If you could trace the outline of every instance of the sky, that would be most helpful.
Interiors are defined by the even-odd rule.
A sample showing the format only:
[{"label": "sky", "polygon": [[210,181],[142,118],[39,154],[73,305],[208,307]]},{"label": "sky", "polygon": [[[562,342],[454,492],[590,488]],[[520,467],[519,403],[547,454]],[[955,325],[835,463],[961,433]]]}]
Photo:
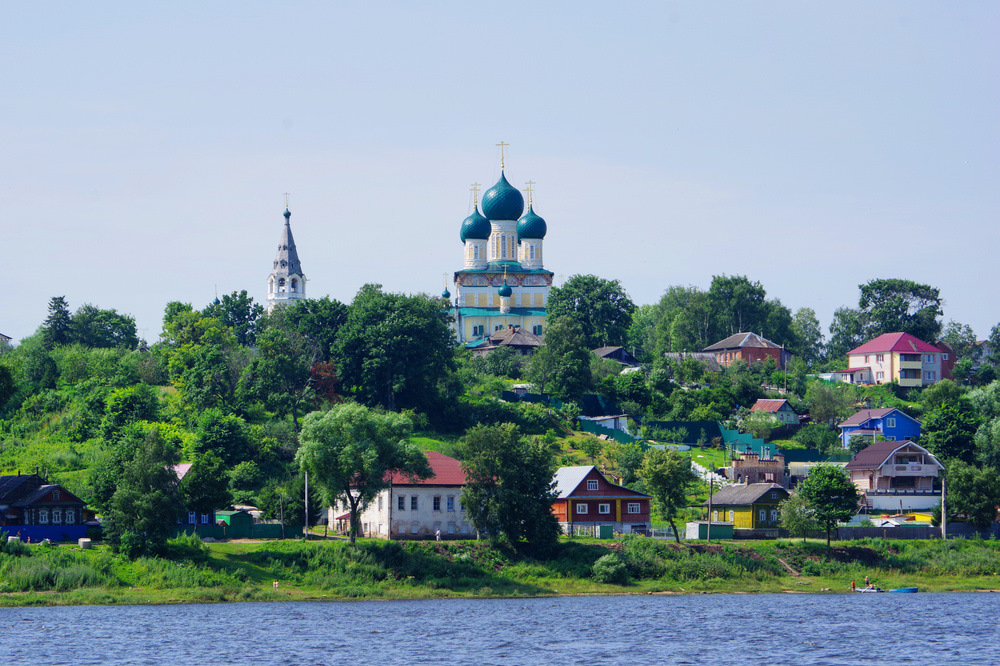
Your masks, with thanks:
[{"label": "sky", "polygon": [[859,283],[897,276],[940,288],[945,318],[971,325],[981,339],[1000,318],[1000,293],[993,275],[1000,252],[1000,4],[989,2],[543,2],[242,2],[199,3],[6,3],[0,23],[0,260],[7,287],[0,292],[0,332],[19,340],[44,322],[50,297],[65,296],[72,310],[86,303],[135,316],[141,338],[157,340],[166,303],[181,300],[202,309],[217,295],[244,290],[261,303],[282,229],[285,191],[309,294],[349,302],[362,285],[374,281],[390,291],[440,293],[449,274],[462,267],[461,222],[471,211],[471,183],[494,184],[500,173],[498,141],[506,141],[506,176],[517,187],[532,179],[536,212],[548,221],[544,260],[559,284],[575,273],[617,279],[637,304],[655,303],[671,284],[708,288],[713,275],[747,275],[790,308],[812,307],[826,327],[837,307],[857,305]]}]

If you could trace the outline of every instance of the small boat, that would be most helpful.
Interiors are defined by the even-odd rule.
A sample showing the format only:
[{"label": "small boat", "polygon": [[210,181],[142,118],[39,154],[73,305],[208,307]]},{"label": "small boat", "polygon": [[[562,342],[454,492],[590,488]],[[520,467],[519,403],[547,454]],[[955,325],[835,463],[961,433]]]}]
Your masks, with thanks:
[{"label": "small boat", "polygon": [[918,593],[918,587],[907,587],[905,588],[901,588],[891,589],[887,592],[896,593]]},{"label": "small boat", "polygon": [[882,589],[875,587],[867,587],[863,588],[857,588],[856,592],[863,593],[882,593],[886,591]]}]

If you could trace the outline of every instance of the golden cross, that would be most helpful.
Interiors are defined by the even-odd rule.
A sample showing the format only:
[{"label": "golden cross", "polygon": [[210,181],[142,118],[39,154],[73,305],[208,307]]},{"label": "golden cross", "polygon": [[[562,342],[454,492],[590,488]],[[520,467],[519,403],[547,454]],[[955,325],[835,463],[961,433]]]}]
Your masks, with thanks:
[{"label": "golden cross", "polygon": [[502,141],[495,145],[501,148],[501,169],[504,170],[504,148],[509,145],[509,144]]},{"label": "golden cross", "polygon": [[504,271],[503,284],[506,285],[507,275],[507,268],[505,264],[504,269]]},{"label": "golden cross", "polygon": [[286,209],[288,209],[290,193],[286,192],[284,193],[283,193]]},{"label": "golden cross", "polygon": [[532,203],[533,186],[535,183],[535,181],[530,180],[526,182],[526,190],[528,197],[529,207]]},{"label": "golden cross", "polygon": [[475,181],[472,185],[471,190],[474,194],[474,204],[478,206],[478,194],[481,184]]}]

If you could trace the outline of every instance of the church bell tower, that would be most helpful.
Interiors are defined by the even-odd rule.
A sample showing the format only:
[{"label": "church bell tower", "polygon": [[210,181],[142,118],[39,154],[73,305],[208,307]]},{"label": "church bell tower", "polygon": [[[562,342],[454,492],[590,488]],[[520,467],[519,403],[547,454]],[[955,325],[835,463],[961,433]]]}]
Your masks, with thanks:
[{"label": "church bell tower", "polygon": [[268,288],[267,301],[269,314],[277,305],[305,298],[306,278],[302,270],[290,226],[290,218],[291,214],[286,204],[284,226],[273,267],[268,279]]}]

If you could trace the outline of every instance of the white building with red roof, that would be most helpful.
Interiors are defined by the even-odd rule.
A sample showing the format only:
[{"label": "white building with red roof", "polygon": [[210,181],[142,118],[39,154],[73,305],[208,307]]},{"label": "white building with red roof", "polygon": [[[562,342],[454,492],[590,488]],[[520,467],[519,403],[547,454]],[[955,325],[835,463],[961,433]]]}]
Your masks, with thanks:
[{"label": "white building with red roof", "polygon": [[[460,503],[461,492],[466,483],[466,476],[458,460],[434,451],[424,451],[434,475],[426,480],[412,479],[402,474],[392,474],[390,487],[379,494],[359,516],[360,531],[363,536],[390,539],[411,539],[434,538],[439,530],[442,538],[468,538],[476,535]],[[349,514],[345,506],[328,507],[328,524],[346,532],[349,526]]]},{"label": "white building with red roof", "polygon": [[942,379],[942,362],[940,349],[907,333],[886,333],[848,352],[848,369],[835,373],[836,379],[843,382],[861,384],[879,384],[895,382],[904,387],[918,387],[932,384]]},{"label": "white building with red roof", "polygon": [[785,424],[796,425],[799,423],[798,415],[785,399],[758,399],[750,409],[751,412],[758,412],[770,414],[777,420]]}]

